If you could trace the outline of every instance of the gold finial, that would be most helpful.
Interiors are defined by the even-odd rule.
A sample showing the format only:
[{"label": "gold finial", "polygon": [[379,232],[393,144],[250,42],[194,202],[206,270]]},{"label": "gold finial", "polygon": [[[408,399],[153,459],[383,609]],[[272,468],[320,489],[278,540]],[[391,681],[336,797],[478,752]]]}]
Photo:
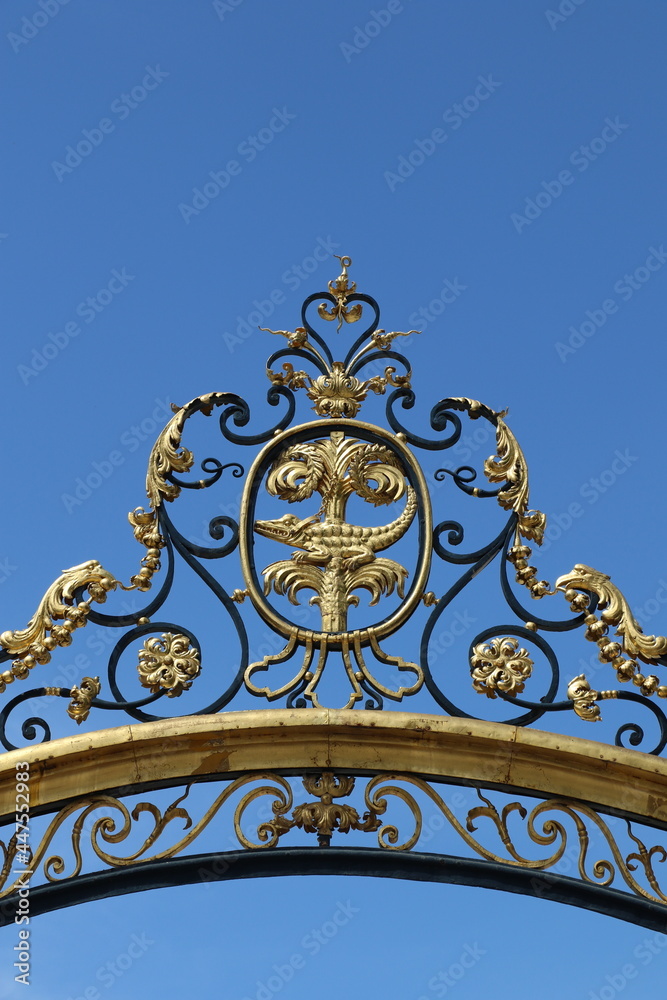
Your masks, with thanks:
[{"label": "gold finial", "polygon": [[341,274],[335,282],[338,289],[353,291],[356,289],[356,285],[353,281],[351,288],[348,285],[348,279],[347,268],[352,265],[352,258],[346,255],[341,256],[337,255],[333,255],[335,258],[340,260],[342,269]]},{"label": "gold finial", "polygon": [[343,320],[348,323],[355,322],[361,317],[362,307],[359,302],[348,308],[346,304],[348,297],[356,292],[356,283],[349,281],[347,270],[352,264],[352,258],[346,255],[334,255],[341,263],[341,273],[337,279],[328,282],[329,291],[336,299],[336,304],[329,310],[324,302],[319,305],[318,312],[321,318],[331,321],[337,318],[337,332],[341,328]]}]

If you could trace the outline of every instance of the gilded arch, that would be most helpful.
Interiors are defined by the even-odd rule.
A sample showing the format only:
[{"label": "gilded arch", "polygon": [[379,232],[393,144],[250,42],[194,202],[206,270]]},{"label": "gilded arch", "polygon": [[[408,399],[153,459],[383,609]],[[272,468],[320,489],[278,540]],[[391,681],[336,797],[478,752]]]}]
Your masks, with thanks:
[{"label": "gilded arch", "polygon": [[[33,914],[108,895],[211,878],[344,872],[478,884],[567,901],[655,928],[665,926],[667,895],[658,875],[667,820],[666,769],[667,720],[659,704],[667,690],[656,674],[644,675],[640,663],[667,666],[667,637],[643,635],[623,594],[606,574],[580,564],[552,584],[538,578],[528,543],[541,545],[546,516],[530,508],[526,460],[502,413],[469,398],[447,397],[431,408],[429,439],[410,431],[397,412],[414,407],[410,364],[393,342],[413,334],[379,330],[379,308],[348,279],[349,258],[342,258],[342,275],[305,301],[296,331],[269,331],[288,340],[267,362],[269,404],[285,410],[272,428],[249,435],[250,407],[238,394],[213,392],[178,407],[151,451],[147,477],[148,508],[129,513],[135,536],[145,550],[139,571],[125,585],[93,559],[65,571],[47,591],[28,627],[0,634],[2,690],[46,668],[58,647],[68,645],[88,622],[123,631],[110,654],[107,678],[83,677],[72,689],[40,686],[7,698],[0,712],[0,810],[4,827],[0,896],[3,922],[14,920],[27,877]],[[469,643],[467,671],[479,718],[458,704],[431,658],[434,629],[456,596],[495,561],[512,624],[484,627]],[[195,631],[164,613],[179,558],[216,597],[237,645],[225,644],[221,689],[185,715],[188,703],[215,672]],[[194,540],[175,526],[165,507],[187,490],[206,490],[245,476],[240,515],[218,514],[208,524],[213,546]],[[463,552],[464,525],[450,517],[433,524],[431,492],[443,482],[475,502],[492,499],[508,517],[496,537],[473,551]],[[606,699],[646,712],[654,735],[632,720],[618,728],[614,747],[526,727],[565,712],[585,723],[599,721]],[[459,441],[463,419],[487,421],[494,429],[497,452],[484,462],[485,486],[469,466],[437,468],[428,484],[416,452],[439,456]],[[580,629],[598,649],[600,664],[634,690],[595,690],[583,674],[563,680],[550,635]],[[81,726],[92,713],[125,713],[133,723],[52,740],[48,721],[32,714],[17,726],[16,716],[40,699],[66,699],[68,716]],[[226,455],[201,461],[202,479],[185,479],[195,457],[181,442],[190,417],[218,412]],[[321,321],[368,324],[339,362],[309,319],[314,304]],[[252,659],[247,626],[254,611],[278,638],[277,651]],[[105,615],[95,607],[119,589],[147,595],[140,611]],[[13,806],[18,776],[25,772],[30,791],[31,833],[29,844]],[[444,714],[382,711],[386,703],[426,693]],[[356,418],[369,394],[385,395],[388,430]],[[207,834],[224,825],[239,847],[190,852]],[[422,851],[426,805],[443,830],[443,850]],[[284,703],[281,708],[223,712],[239,694]],[[319,688],[337,664],[342,705],[326,708]],[[313,404],[317,419],[292,427],[299,389]],[[396,633],[420,620],[421,636],[408,659]],[[459,816],[447,798],[446,789],[465,787],[476,797]],[[571,618],[544,617],[533,609],[564,596]],[[306,625],[290,617],[306,591],[312,613]],[[485,721],[483,706],[501,701],[511,717]],[[436,560],[461,575],[444,586],[432,569]],[[269,814],[248,823],[248,806],[262,798]],[[243,586],[224,585],[212,568],[223,564]],[[246,472],[236,452],[262,447]],[[126,698],[127,668],[133,656],[135,694]],[[574,860],[575,876],[558,869],[566,855]],[[294,367],[288,356],[309,363],[315,374]],[[177,796],[165,804],[151,797],[170,790]],[[180,713],[156,716],[158,705]],[[268,552],[263,570],[254,553]],[[419,553],[408,567],[410,545]]]}]

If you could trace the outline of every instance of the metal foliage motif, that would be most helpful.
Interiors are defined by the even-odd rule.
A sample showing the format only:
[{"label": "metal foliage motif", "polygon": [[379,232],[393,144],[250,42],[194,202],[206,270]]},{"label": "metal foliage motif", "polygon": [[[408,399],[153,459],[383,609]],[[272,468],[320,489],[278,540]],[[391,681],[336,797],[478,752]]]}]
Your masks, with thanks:
[{"label": "metal foliage motif", "polygon": [[[316,591],[311,603],[320,606],[323,632],[346,632],[348,605],[360,603],[353,590],[365,587],[371,594],[371,605],[377,604],[381,596],[396,589],[401,597],[407,570],[393,560],[376,556],[402,537],[413,520],[418,505],[415,491],[408,485],[394,455],[382,446],[345,438],[343,431],[332,431],[328,440],[319,440],[286,449],[279,457],[267,480],[267,492],[290,503],[307,499],[316,491],[321,497],[319,512],[302,519],[289,513],[275,520],[255,520],[255,531],[261,535],[296,548],[291,559],[274,562],[262,570],[267,594],[271,590],[288,595],[291,602],[296,604],[298,590],[306,588]],[[407,494],[407,502],[401,514],[389,524],[373,527],[349,524],[346,520],[346,502],[353,493],[374,505],[389,504]],[[367,485],[370,479],[378,485],[374,490]]]},{"label": "metal foliage motif", "polygon": [[138,671],[141,684],[156,694],[160,689],[164,689],[169,697],[179,696],[190,688],[194,679],[199,675],[201,667],[198,649],[191,647],[188,636],[165,633],[159,638],[151,638],[146,640],[138,655]]},{"label": "metal foliage motif", "polygon": [[486,643],[480,643],[474,647],[470,661],[472,670],[473,688],[479,693],[484,693],[488,697],[495,698],[497,688],[512,696],[522,693],[526,682],[532,674],[533,662],[525,649],[519,647],[518,639],[497,637]]},{"label": "metal foliage motif", "polygon": [[[252,852],[274,848],[297,829],[315,838],[314,850],[329,848],[333,839],[354,832],[372,836],[380,850],[396,852],[422,851],[437,830],[443,830],[440,854],[467,851],[489,863],[539,874],[558,871],[564,860],[581,882],[601,887],[613,887],[646,901],[667,904],[667,892],[655,863],[667,859],[667,851],[660,843],[646,844],[628,820],[606,816],[587,804],[554,797],[527,806],[515,799],[496,805],[489,791],[473,788],[479,804],[453,809],[445,799],[441,785],[412,774],[379,772],[363,781],[363,814],[352,804],[339,801],[353,795],[357,779],[351,775],[326,771],[302,775],[302,785],[310,800],[296,803],[290,778],[275,772],[250,773],[224,783],[206,783],[213,790],[210,805],[194,809],[188,802],[190,785],[165,809],[147,800],[130,807],[121,798],[102,793],[70,801],[52,816],[40,840],[33,845],[30,858],[31,886],[72,882],[98,861],[112,870],[178,857],[188,850],[218,817],[225,819],[224,807],[229,806],[230,822],[240,847]],[[0,899],[11,897],[24,882],[14,867],[20,849],[15,831],[7,842],[0,840]],[[248,832],[250,805],[268,797],[273,819],[260,821],[253,832]],[[69,859],[52,849],[69,837]],[[424,805],[432,807],[425,822]]]},{"label": "metal foliage motif", "polygon": [[[551,712],[571,712],[584,721],[600,720],[603,700],[630,702],[648,712],[659,735],[653,741],[635,721],[620,726],[614,740],[658,754],[667,746],[667,719],[657,700],[667,698],[667,687],[655,673],[644,675],[638,661],[667,667],[667,637],[644,635],[621,591],[606,574],[579,564],[550,586],[530,563],[531,545],[541,545],[547,518],[530,506],[527,461],[502,412],[467,397],[444,397],[430,411],[430,438],[411,431],[402,417],[415,406],[411,366],[394,342],[415,333],[382,330],[378,304],[349,280],[350,257],[341,257],[341,275],[303,302],[300,325],[293,331],[271,331],[288,341],[267,359],[268,403],[282,412],[275,425],[257,433],[244,432],[252,417],[248,403],[234,392],[210,392],[176,408],[149,455],[146,485],[148,504],[127,515],[144,555],[126,585],[93,560],[67,570],[49,587],[27,627],[0,633],[0,691],[49,663],[56,648],[71,644],[74,633],[88,623],[118,631],[104,679],[85,677],[72,687],[36,687],[7,700],[0,711],[0,741],[6,749],[15,748],[7,729],[14,710],[36,698],[66,698],[70,717],[81,724],[94,712],[122,712],[139,721],[156,720],[152,707],[167,697],[184,713],[208,668],[197,636],[184,624],[159,617],[171,591],[177,559],[184,561],[215,597],[238,642],[218,696],[192,714],[219,712],[241,691],[301,708],[320,705],[319,684],[337,656],[351,690],[346,705],[382,709],[385,699],[400,701],[425,687],[441,711],[464,717],[472,714],[457,705],[430,663],[429,652],[440,617],[470,582],[497,558],[501,590],[514,623],[484,628],[470,641],[468,663],[472,690],[492,701],[502,700],[512,707],[508,723],[528,726]],[[483,463],[484,485],[476,485],[477,471],[470,466],[440,467],[433,478],[476,500],[492,499],[509,516],[500,533],[480,549],[463,552],[464,525],[444,519],[431,528],[430,495],[416,452],[439,456],[459,442],[464,420],[485,422],[495,434],[495,453]],[[230,478],[246,480],[240,519],[220,514],[209,522],[212,545],[197,544],[177,529],[166,510],[185,490],[207,490]],[[637,690],[596,690],[583,675],[565,682],[565,698],[557,700],[561,683],[558,659],[548,635],[580,629],[597,646],[600,663],[612,667],[620,684],[631,682]],[[196,459],[182,441],[191,417],[217,413],[226,459],[205,458],[198,478],[188,478]],[[382,642],[427,608],[419,652],[413,662],[385,649]],[[285,645],[251,662],[245,619],[249,604]],[[117,589],[146,595],[143,608],[110,616],[95,608]],[[572,614],[563,620],[538,616],[519,597],[523,587],[533,602],[564,595]],[[390,431],[356,419],[369,393],[387,396],[385,412]],[[134,677],[147,693],[131,701],[122,691],[118,673],[136,643]],[[358,323],[362,329],[342,357],[335,357],[311,314],[332,325],[336,345]],[[320,610],[320,627],[306,628],[289,619],[284,608],[304,600]],[[347,505],[360,501],[372,508],[399,505],[381,526],[348,513]],[[259,496],[295,505],[297,512],[271,518],[254,514]],[[33,714],[19,726],[24,740],[51,739],[49,724]],[[445,593],[437,592],[431,559],[461,572]],[[276,557],[258,571],[252,560],[258,538],[275,543]],[[316,414],[308,424],[293,426],[301,388]],[[228,591],[211,569],[239,551],[241,569],[233,559]],[[404,554],[409,543],[420,552],[415,568],[409,569]],[[246,463],[235,459],[262,448],[246,477]],[[297,667],[287,681],[280,673],[294,657]],[[347,624],[363,607],[365,620],[356,628]],[[540,683],[540,696],[529,700],[524,692]],[[401,546],[401,559],[391,557],[394,544]]]}]

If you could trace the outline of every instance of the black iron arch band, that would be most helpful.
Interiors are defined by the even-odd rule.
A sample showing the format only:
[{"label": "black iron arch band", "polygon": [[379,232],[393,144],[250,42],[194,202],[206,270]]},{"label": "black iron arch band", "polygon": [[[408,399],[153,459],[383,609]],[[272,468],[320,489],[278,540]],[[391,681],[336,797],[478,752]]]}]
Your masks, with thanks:
[{"label": "black iron arch band", "polygon": [[[0,763],[0,819],[5,824],[0,881],[2,923],[11,923],[28,902],[31,916],[77,902],[211,877],[301,873],[375,874],[464,883],[521,892],[588,908],[650,927],[667,927],[667,893],[660,879],[667,825],[667,763],[649,755],[507,725],[435,716],[344,710],[287,711],[277,709],[165,720],[85,734],[2,755]],[[30,771],[32,818],[28,845],[21,841],[15,821],[15,793],[24,771]],[[225,824],[241,847],[223,855],[216,849]],[[63,834],[72,841],[64,857],[58,845]],[[340,849],[340,836],[351,832],[350,847]],[[259,797],[269,808],[254,814]],[[198,837],[197,847],[214,853],[191,855]],[[201,857],[213,859],[207,872]]]},{"label": "black iron arch band", "polygon": [[[629,896],[615,889],[584,883],[565,875],[542,873],[529,869],[442,854],[416,853],[398,855],[368,848],[305,848],[266,849],[259,852],[213,852],[146,863],[119,870],[86,875],[68,883],[38,887],[30,891],[30,918],[72,906],[138,892],[195,884],[202,881],[228,881],[240,879],[312,875],[337,875],[387,878],[468,886],[503,891],[540,898],[589,910],[663,933],[667,928],[667,906],[645,899]],[[0,926],[12,925],[17,911],[18,895],[5,898],[0,905]]]}]

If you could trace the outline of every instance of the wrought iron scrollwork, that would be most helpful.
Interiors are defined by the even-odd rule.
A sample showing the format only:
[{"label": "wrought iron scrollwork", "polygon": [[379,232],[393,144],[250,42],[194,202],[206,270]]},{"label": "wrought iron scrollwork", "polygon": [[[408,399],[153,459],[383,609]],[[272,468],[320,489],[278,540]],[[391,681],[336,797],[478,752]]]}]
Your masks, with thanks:
[{"label": "wrought iron scrollwork", "polygon": [[[481,716],[503,700],[513,707],[508,723],[526,726],[554,712],[568,712],[585,722],[601,718],[601,701],[613,700],[647,708],[660,733],[651,752],[660,753],[667,744],[667,719],[656,700],[667,696],[658,674],[642,674],[638,661],[667,667],[667,637],[644,635],[623,595],[606,574],[579,564],[550,585],[529,561],[544,537],[546,515],[530,506],[527,461],[502,412],[467,397],[445,397],[430,409],[428,434],[417,433],[404,419],[416,404],[410,361],[398,346],[417,331],[382,330],[378,303],[349,280],[350,258],[342,256],[340,274],[324,291],[306,297],[297,329],[267,331],[287,341],[267,359],[267,405],[280,413],[271,426],[255,429],[249,403],[235,392],[210,392],[177,407],[150,452],[146,482],[147,506],[130,511],[129,520],[143,551],[139,569],[124,584],[93,559],[65,571],[47,591],[27,627],[0,634],[0,691],[49,663],[56,648],[68,646],[86,623],[118,631],[104,679],[82,678],[72,687],[35,688],[9,700],[0,713],[0,743],[11,749],[17,726],[26,740],[51,737],[49,722],[33,714],[20,725],[15,720],[33,698],[69,698],[71,718],[82,724],[94,710],[119,710],[140,721],[160,718],[146,709],[161,700],[160,709],[198,714],[222,710],[241,692],[296,707],[320,706],[324,681],[337,669],[347,688],[341,704],[379,708],[427,689],[441,711],[465,717]],[[459,665],[475,708],[458,706],[450,668],[441,672],[428,661],[436,625],[465,589],[497,559],[500,591],[515,623],[483,628],[470,644],[467,663]],[[214,676],[204,641],[167,610],[178,563],[193,572],[219,610],[227,655],[216,693],[205,707],[194,708],[194,700]],[[565,677],[562,691],[557,655],[548,636],[579,629],[597,646],[600,663],[613,668],[620,685],[632,681],[638,692],[597,690],[585,677]],[[208,519],[208,539],[194,540],[174,523],[166,508],[186,492],[222,490],[234,479],[244,484],[238,517],[225,510]],[[432,525],[431,495],[441,486],[474,509],[504,511],[505,522],[484,545],[467,543],[468,527],[451,514]],[[479,470],[442,457],[460,441],[465,421],[481,421],[495,438],[495,451]],[[197,479],[193,451],[183,443],[192,418],[217,416],[224,453],[201,460]],[[269,652],[251,655],[245,620],[254,613],[270,630]],[[386,395],[385,415],[390,431],[356,418],[372,395]],[[142,595],[144,605],[114,615],[97,607],[120,590]],[[400,656],[399,630],[410,620],[421,628],[419,657]],[[643,748],[653,740],[633,721],[620,726],[615,739]],[[535,613],[535,601],[550,601],[559,593],[569,602],[570,617]],[[293,426],[302,389],[315,412],[315,420]],[[436,462],[430,491],[416,452]],[[300,604],[311,612],[296,621],[294,608]],[[289,512],[275,517],[279,500],[291,506]],[[345,333],[362,330],[340,351]],[[382,506],[395,508],[380,524]],[[130,698],[130,682],[140,690]]]},{"label": "wrought iron scrollwork", "polygon": [[[364,779],[331,771],[302,774],[302,792],[292,786],[299,779],[274,772],[253,772],[225,782],[207,782],[209,805],[190,801],[190,784],[165,807],[147,799],[128,805],[120,795],[94,794],[69,801],[49,818],[43,833],[33,840],[30,856],[31,888],[75,883],[92,863],[116,870],[177,858],[204,836],[213,823],[230,827],[243,851],[262,853],[286,842],[298,832],[313,850],[328,850],[333,842],[351,834],[370,839],[379,850],[398,854],[424,850],[427,843],[436,858],[468,853],[493,866],[521,870],[541,876],[571,870],[576,879],[595,887],[613,887],[642,900],[667,905],[667,890],[657,865],[667,858],[664,845],[652,841],[655,830],[638,831],[634,820],[611,817],[583,802],[562,798],[545,798],[527,805],[514,797],[475,786],[470,789],[474,803],[455,806],[446,798],[444,785],[414,774],[378,772]],[[24,853],[15,831],[7,841],[0,840],[0,899],[7,899],[24,883],[16,857]],[[269,799],[271,818],[258,820],[252,804]],[[442,831],[436,843],[431,842],[436,831]],[[69,839],[67,856],[61,847]]]}]

